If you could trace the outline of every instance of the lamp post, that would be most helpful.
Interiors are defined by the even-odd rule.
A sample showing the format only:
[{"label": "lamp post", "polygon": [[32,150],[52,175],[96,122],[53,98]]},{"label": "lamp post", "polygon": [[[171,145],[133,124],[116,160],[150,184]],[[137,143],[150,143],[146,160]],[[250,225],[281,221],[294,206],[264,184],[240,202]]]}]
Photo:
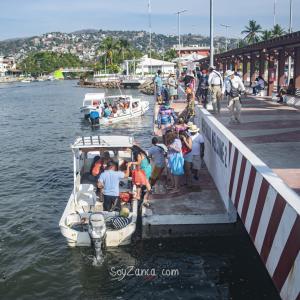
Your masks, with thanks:
[{"label": "lamp post", "polygon": [[273,27],[275,27],[276,23],[276,4],[277,0],[274,0],[273,9]]},{"label": "lamp post", "polygon": [[180,15],[183,13],[187,12],[187,10],[181,10],[183,11],[179,11],[174,14],[177,14],[177,18],[178,34],[178,46],[180,52],[181,43],[180,38]]},{"label": "lamp post", "polygon": [[214,42],[213,44],[214,39],[214,35],[213,26],[214,25],[213,18],[213,0],[210,0],[210,66],[212,67],[214,64]]},{"label": "lamp post", "polygon": [[227,52],[228,48],[228,28],[232,27],[229,25],[224,24],[220,24],[220,26],[225,27],[226,31],[225,44],[225,49]]},{"label": "lamp post", "polygon": [[[293,4],[292,0],[290,0],[290,4],[289,21],[289,32],[291,35],[292,31],[292,27],[293,17],[292,10]],[[289,56],[288,59],[288,84],[289,84],[291,77],[291,56]]]},{"label": "lamp post", "polygon": [[151,54],[152,50],[152,27],[151,10],[151,0],[148,0],[148,10],[149,26],[149,51],[150,67],[150,71],[152,75],[152,52]]}]

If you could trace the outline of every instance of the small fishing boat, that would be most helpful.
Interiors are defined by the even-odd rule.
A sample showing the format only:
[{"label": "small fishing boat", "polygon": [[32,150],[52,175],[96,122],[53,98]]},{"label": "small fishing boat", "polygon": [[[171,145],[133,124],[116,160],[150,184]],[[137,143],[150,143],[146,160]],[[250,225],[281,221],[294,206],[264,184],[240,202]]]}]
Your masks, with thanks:
[{"label": "small fishing boat", "polygon": [[[99,118],[96,123],[94,122],[90,122],[94,125],[109,125],[117,123],[125,120],[144,115],[149,108],[149,101],[142,101],[138,98],[134,98],[130,95],[121,95],[109,96],[105,97],[104,93],[93,94],[93,93],[86,94],[80,111],[84,114],[85,118],[90,119],[90,115],[91,111],[99,111]],[[111,107],[111,111],[109,116],[105,116],[104,110],[105,106]]]},{"label": "small fishing boat", "polygon": [[[78,137],[71,146],[73,157],[74,166],[73,170],[74,180],[74,187],[59,223],[60,228],[62,235],[66,238],[68,245],[72,247],[79,246],[94,246],[96,253],[96,257],[100,256],[103,247],[115,247],[130,244],[132,236],[136,230],[137,210],[138,205],[136,200],[124,200],[121,196],[121,207],[128,209],[129,213],[128,217],[128,223],[125,227],[118,229],[112,227],[111,221],[120,215],[118,211],[104,211],[101,199],[102,195],[96,196],[96,178],[90,174],[91,165],[94,161],[96,156],[102,157],[105,152],[110,154],[110,159],[118,163],[120,169],[128,162],[132,160],[132,153],[131,149],[134,141],[132,137],[126,136],[93,136],[89,137]],[[133,195],[134,189],[131,178],[120,179],[120,195]]]}]

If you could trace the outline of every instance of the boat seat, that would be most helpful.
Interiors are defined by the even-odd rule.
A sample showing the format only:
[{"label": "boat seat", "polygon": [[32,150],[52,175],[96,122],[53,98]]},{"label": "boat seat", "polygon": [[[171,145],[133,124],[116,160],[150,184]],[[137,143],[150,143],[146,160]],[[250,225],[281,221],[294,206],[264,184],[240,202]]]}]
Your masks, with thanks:
[{"label": "boat seat", "polygon": [[80,185],[75,197],[76,204],[79,210],[79,212],[81,211],[86,212],[90,211],[92,206],[94,206],[96,202],[96,194],[94,191],[94,186],[91,184],[82,184]]}]

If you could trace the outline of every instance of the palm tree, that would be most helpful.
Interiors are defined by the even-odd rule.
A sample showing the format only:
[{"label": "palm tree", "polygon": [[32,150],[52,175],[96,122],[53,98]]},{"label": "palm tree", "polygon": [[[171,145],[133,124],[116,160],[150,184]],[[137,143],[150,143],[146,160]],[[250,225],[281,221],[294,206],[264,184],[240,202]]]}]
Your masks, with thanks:
[{"label": "palm tree", "polygon": [[262,33],[261,40],[264,41],[271,40],[269,39],[273,38],[273,34],[271,30],[266,30],[262,31]]},{"label": "palm tree", "polygon": [[109,36],[110,37],[105,38],[101,43],[98,49],[101,53],[102,51],[102,56],[103,54],[106,56],[106,60],[109,65],[113,64],[113,54],[117,47],[117,43],[116,42],[113,38]]},{"label": "palm tree", "polygon": [[122,54],[123,62],[125,58],[125,52],[130,52],[131,49],[130,44],[128,41],[129,40],[123,39],[119,39],[117,47],[118,45],[119,52],[123,53]]},{"label": "palm tree", "polygon": [[241,33],[246,35],[244,39],[250,44],[257,43],[259,40],[259,36],[262,32],[262,28],[261,25],[257,24],[258,23],[254,20],[249,20],[249,22],[248,26],[245,26],[245,31],[244,29]]},{"label": "palm tree", "polygon": [[277,24],[273,27],[272,31],[272,35],[275,39],[275,37],[279,37],[287,33],[285,31],[279,24]]}]

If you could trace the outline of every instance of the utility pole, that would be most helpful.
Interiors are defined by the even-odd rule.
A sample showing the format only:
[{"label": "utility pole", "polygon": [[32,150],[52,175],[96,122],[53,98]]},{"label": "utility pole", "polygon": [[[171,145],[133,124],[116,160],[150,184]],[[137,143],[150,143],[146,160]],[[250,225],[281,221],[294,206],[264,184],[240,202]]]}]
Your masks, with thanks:
[{"label": "utility pole", "polygon": [[152,52],[151,54],[152,50],[152,28],[151,11],[151,0],[148,0],[148,10],[149,26],[149,50],[150,66],[150,71],[152,75]]},{"label": "utility pole", "polygon": [[213,0],[210,0],[210,66],[212,67],[214,64],[214,35],[213,24],[214,26],[213,17]]},{"label": "utility pole", "polygon": [[179,11],[174,14],[177,14],[177,18],[178,34],[178,47],[180,51],[181,44],[180,35],[181,35],[180,32],[180,24],[181,26],[180,21],[180,15],[185,12],[187,12],[187,10],[181,10],[183,11]]},{"label": "utility pole", "polygon": [[225,49],[227,53],[228,50],[228,28],[232,27],[229,25],[224,24],[220,24],[220,26],[225,27],[226,31],[225,42]]},{"label": "utility pole", "polygon": [[[291,35],[292,31],[292,26],[293,18],[292,9],[293,5],[292,0],[290,0],[290,6],[289,23],[289,32]],[[289,56],[288,59],[288,84],[289,84],[291,77],[291,56]]]},{"label": "utility pole", "polygon": [[274,0],[273,11],[273,27],[275,27],[276,23],[276,4],[277,0]]}]

